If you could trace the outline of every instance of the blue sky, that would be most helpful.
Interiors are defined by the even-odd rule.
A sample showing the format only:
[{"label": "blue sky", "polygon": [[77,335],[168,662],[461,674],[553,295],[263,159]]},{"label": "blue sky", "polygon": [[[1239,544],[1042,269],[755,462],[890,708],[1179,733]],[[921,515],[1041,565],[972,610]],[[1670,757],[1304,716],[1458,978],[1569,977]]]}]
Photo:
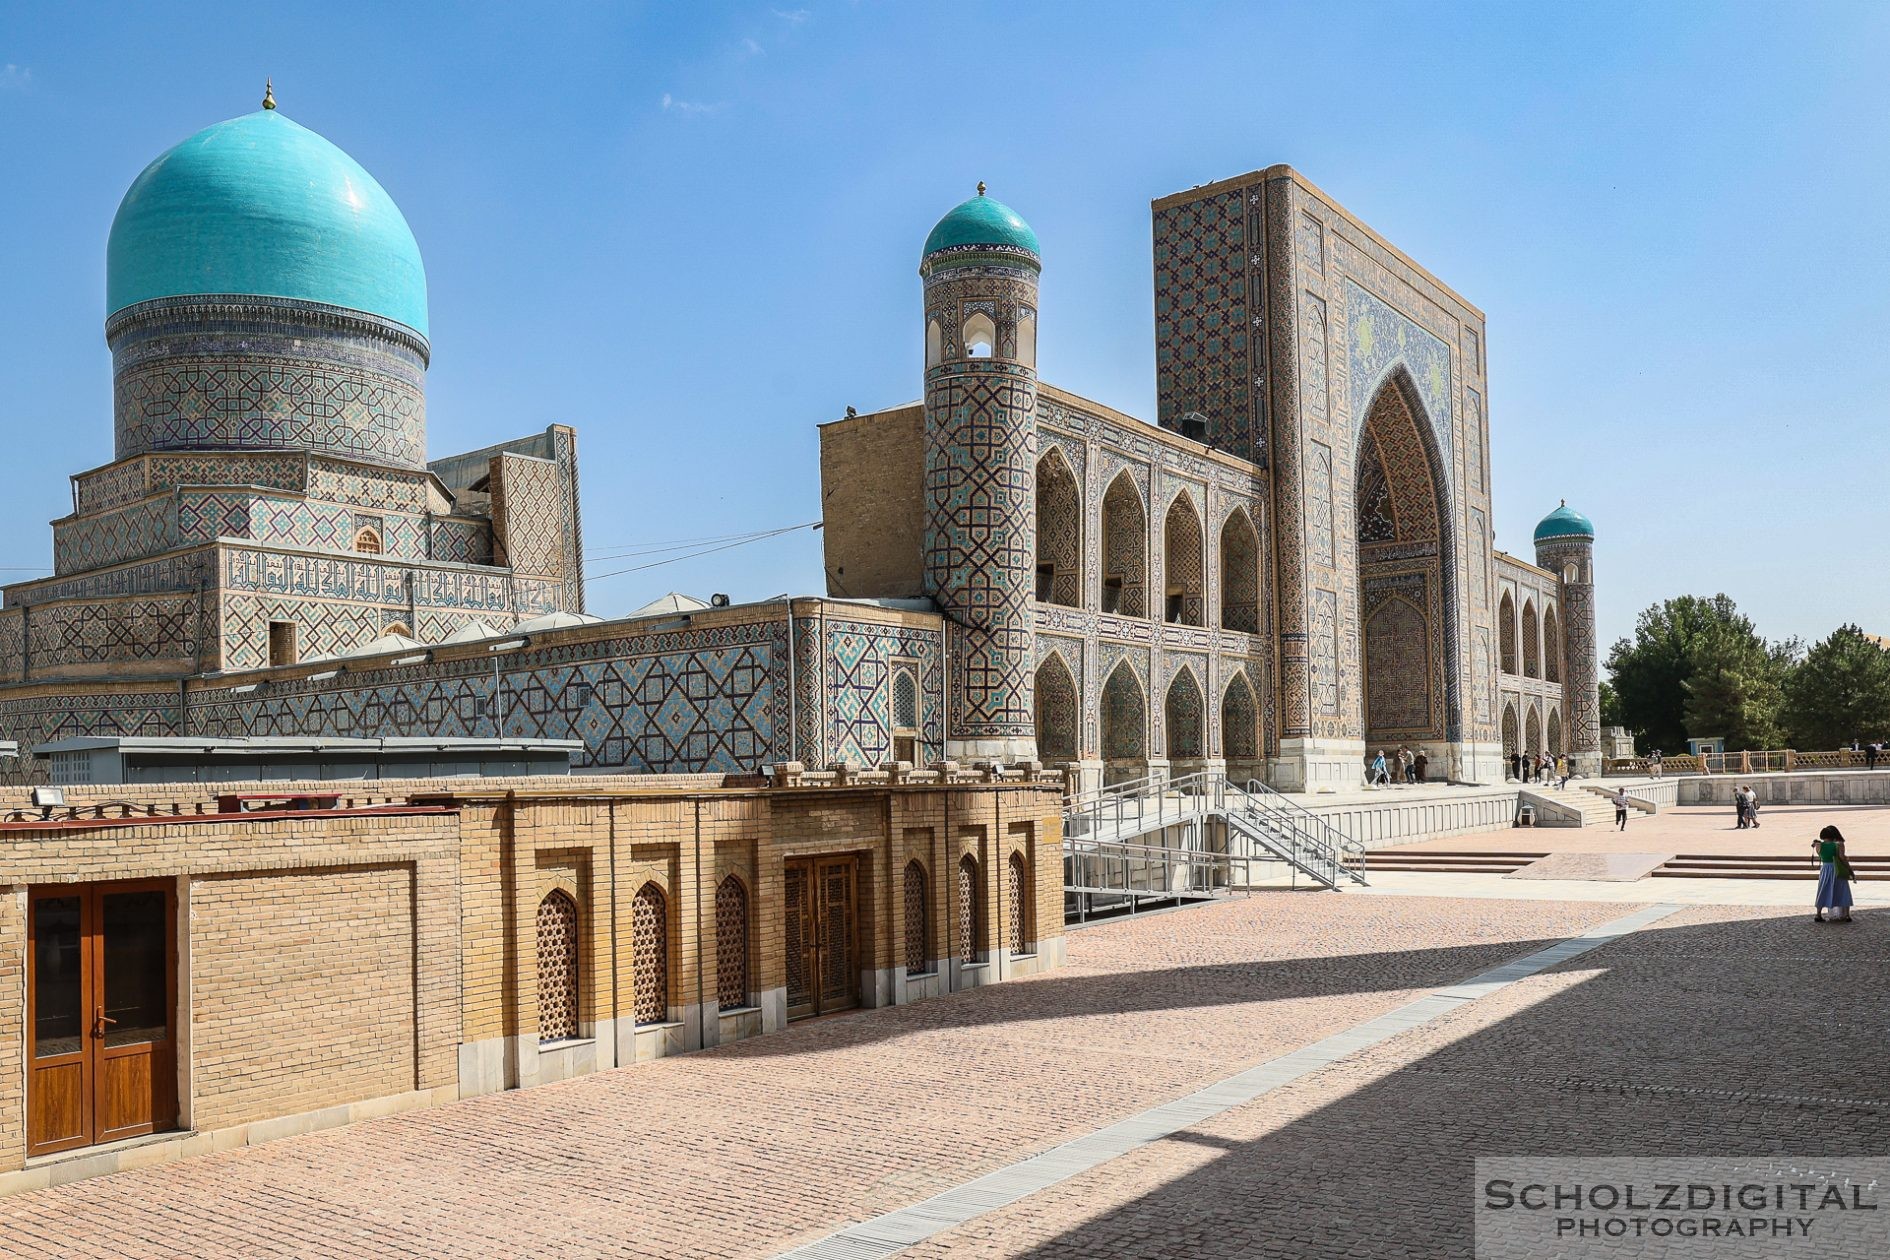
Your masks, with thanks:
[{"label": "blue sky", "polygon": [[[818,519],[817,422],[918,397],[921,349],[917,250],[932,222],[982,180],[1031,221],[1045,246],[1041,370],[1047,380],[1148,419],[1154,412],[1149,200],[1198,183],[1288,161],[1486,312],[1498,544],[1527,556],[1532,524],[1563,496],[1597,520],[1603,639],[1627,632],[1638,609],[1667,594],[1729,592],[1769,635],[1820,636],[1845,620],[1890,633],[1890,585],[1871,562],[1883,530],[1890,289],[1885,207],[1890,175],[1890,4],[890,4],[790,1],[748,5],[8,5],[0,17],[0,414],[9,462],[0,506],[0,567],[49,564],[49,520],[70,510],[67,475],[111,459],[109,360],[102,341],[104,240],[120,195],[149,158],[204,125],[254,108],[269,74],[285,113],[351,152],[402,205],[426,255],[431,295],[430,445],[437,456],[564,422],[580,430],[587,550],[597,555]],[[671,588],[745,598],[822,590],[818,536],[805,533],[593,584],[593,609],[621,613]]]}]

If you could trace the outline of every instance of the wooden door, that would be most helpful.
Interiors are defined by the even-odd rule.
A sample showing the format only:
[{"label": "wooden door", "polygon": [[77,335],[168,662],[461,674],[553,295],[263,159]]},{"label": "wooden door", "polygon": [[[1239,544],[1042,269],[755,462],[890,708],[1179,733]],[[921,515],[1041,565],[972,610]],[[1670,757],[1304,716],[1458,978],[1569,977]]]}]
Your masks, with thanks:
[{"label": "wooden door", "polygon": [[28,1153],[37,1155],[154,1132],[174,1125],[177,1110],[174,1042],[175,976],[174,901],[168,880],[34,889],[30,899],[28,1005],[30,1035]]},{"label": "wooden door", "polygon": [[796,859],[786,862],[784,886],[788,1018],[792,1019],[850,1009],[859,1005],[856,905],[857,858],[850,856],[840,858]]}]

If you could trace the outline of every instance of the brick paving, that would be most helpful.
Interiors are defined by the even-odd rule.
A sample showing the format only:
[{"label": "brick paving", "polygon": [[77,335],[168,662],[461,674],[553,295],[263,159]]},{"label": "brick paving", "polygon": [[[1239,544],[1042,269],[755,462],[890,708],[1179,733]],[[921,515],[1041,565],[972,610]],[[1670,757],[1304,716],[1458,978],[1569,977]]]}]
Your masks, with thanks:
[{"label": "brick paving", "polygon": [[[1623,905],[1269,893],[1205,908],[1094,927],[1071,935],[1068,966],[1057,973],[905,1007],[823,1020],[719,1050],[0,1200],[0,1256],[761,1256],[914,1201],[1377,1015],[1423,993],[1622,915]],[[1006,1247],[1001,1235],[969,1236],[983,1221],[968,1224],[966,1246]],[[1171,1140],[1162,1149],[1213,1149]]]},{"label": "brick paving", "polygon": [[1635,935],[1516,984],[1374,1049],[911,1249],[909,1257],[1407,1257],[1425,1260],[1471,1254],[1473,1159],[1480,1155],[1880,1155],[1890,1123],[1890,1002],[1879,983],[1890,955],[1890,912],[1870,912],[1849,928],[1818,927],[1805,915],[1768,909],[1687,908]]}]

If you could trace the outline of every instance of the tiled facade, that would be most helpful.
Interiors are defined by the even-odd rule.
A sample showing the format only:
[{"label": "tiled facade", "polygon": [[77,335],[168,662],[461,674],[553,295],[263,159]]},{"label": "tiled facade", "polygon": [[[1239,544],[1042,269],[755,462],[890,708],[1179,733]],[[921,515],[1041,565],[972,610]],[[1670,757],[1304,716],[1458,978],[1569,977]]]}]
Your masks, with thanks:
[{"label": "tiled facade", "polygon": [[[1037,746],[1086,773],[1117,779],[1219,764],[1290,788],[1357,782],[1364,757],[1377,748],[1408,744],[1455,778],[1488,783],[1501,775],[1505,704],[1522,689],[1499,669],[1498,562],[1492,547],[1483,315],[1288,167],[1275,167],[1154,202],[1158,429],[1039,382],[1034,406],[1035,630]],[[825,487],[831,515],[859,511],[873,529],[827,533],[827,567],[852,595],[909,595],[905,563],[862,554],[909,537],[916,510],[889,505],[876,486],[908,483],[915,450],[880,440],[874,426],[906,423],[895,411],[840,421],[823,428],[823,464],[851,475]],[[1557,611],[1555,653],[1568,667],[1536,687],[1545,732],[1553,708],[1561,744],[1584,760],[1598,753],[1598,726],[1569,716],[1597,712],[1595,642]],[[1592,625],[1592,575],[1584,552],[1582,591],[1555,592],[1557,610],[1583,602]]]}]

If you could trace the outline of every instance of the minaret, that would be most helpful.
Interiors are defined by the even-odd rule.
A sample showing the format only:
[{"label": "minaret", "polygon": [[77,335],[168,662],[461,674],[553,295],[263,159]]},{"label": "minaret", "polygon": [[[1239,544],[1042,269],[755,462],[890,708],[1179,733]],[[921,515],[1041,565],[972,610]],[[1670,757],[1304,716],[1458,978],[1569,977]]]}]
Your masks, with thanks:
[{"label": "minaret", "polygon": [[1556,573],[1560,580],[1563,676],[1568,732],[1568,754],[1577,774],[1598,775],[1601,770],[1599,703],[1599,647],[1597,638],[1593,562],[1594,526],[1588,518],[1568,507],[1564,499],[1560,507],[1543,519],[1534,532],[1537,565]]},{"label": "minaret", "polygon": [[927,237],[920,268],[925,300],[925,590],[946,616],[947,667],[946,757],[953,760],[1017,762],[1035,759],[1033,583],[1035,558],[1036,334],[1040,254],[1036,236],[1018,215],[987,195],[980,182],[977,196],[949,211]]}]

